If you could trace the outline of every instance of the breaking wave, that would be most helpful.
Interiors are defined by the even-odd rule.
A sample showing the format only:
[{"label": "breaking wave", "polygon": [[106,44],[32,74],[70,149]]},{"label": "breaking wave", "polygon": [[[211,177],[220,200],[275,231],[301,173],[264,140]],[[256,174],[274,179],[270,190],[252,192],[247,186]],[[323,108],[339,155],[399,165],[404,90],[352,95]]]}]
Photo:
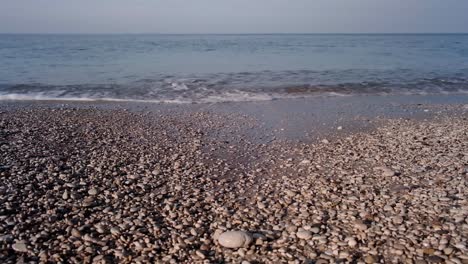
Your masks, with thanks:
[{"label": "breaking wave", "polygon": [[203,76],[185,76],[178,78],[171,76],[160,76],[140,80],[125,84],[78,84],[54,85],[38,83],[18,84],[0,84],[0,100],[51,100],[74,101],[124,101],[166,103],[206,103],[273,100],[277,99],[328,96],[377,95],[402,95],[453,94],[468,93],[468,75],[464,73],[459,73],[452,76],[433,76],[428,78],[419,74],[387,72],[378,73],[341,71],[333,72],[317,72],[309,71],[287,72],[270,72],[247,72],[224,74],[214,74]]}]

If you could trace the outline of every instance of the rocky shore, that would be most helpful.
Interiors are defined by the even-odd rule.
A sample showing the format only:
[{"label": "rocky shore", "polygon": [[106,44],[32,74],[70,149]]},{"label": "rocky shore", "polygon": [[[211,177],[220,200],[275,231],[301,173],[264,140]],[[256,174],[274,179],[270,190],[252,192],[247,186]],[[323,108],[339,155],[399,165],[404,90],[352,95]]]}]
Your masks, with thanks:
[{"label": "rocky shore", "polygon": [[468,263],[468,115],[462,111],[459,115],[441,116],[428,120],[392,119],[373,130],[340,137],[323,138],[315,143],[257,142],[244,135],[245,130],[256,130],[255,121],[246,117],[197,111],[180,114],[134,112],[115,109],[71,108],[38,108],[31,109],[9,109],[0,111],[0,263],[31,262],[92,263],[437,263]]}]

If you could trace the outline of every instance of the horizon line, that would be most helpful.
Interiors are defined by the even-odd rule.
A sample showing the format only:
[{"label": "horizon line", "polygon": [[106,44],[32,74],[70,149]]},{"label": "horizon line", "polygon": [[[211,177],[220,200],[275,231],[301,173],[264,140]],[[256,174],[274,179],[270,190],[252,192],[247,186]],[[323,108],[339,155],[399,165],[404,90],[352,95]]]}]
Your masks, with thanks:
[{"label": "horizon line", "polygon": [[134,33],[136,32],[89,32],[91,33],[83,32],[35,32],[37,33],[29,32],[0,32],[0,35],[426,35],[430,34],[437,35],[455,35],[468,34],[468,32],[352,32],[348,33],[338,32],[293,32],[287,33],[281,32],[259,33],[168,33],[146,32]]}]

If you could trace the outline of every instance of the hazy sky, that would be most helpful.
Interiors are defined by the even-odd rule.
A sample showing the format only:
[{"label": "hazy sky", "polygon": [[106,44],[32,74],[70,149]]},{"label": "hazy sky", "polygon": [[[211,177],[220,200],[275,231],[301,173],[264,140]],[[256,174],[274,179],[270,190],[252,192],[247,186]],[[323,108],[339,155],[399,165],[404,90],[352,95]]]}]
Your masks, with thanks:
[{"label": "hazy sky", "polygon": [[462,0],[0,0],[0,32],[5,33],[325,33],[396,32],[468,32],[468,0]]}]

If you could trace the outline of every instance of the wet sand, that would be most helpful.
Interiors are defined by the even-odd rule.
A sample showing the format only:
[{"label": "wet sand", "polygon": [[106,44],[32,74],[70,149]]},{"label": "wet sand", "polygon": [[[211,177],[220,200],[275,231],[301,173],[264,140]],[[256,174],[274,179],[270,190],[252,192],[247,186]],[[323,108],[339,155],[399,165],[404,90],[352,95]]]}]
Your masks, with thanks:
[{"label": "wet sand", "polygon": [[88,102],[0,102],[0,261],[7,264],[21,261],[87,263],[144,262],[179,263],[330,263],[343,262],[366,263],[468,263],[468,212],[468,101],[466,96],[356,97],[283,100],[263,102],[185,105],[170,105]]}]

